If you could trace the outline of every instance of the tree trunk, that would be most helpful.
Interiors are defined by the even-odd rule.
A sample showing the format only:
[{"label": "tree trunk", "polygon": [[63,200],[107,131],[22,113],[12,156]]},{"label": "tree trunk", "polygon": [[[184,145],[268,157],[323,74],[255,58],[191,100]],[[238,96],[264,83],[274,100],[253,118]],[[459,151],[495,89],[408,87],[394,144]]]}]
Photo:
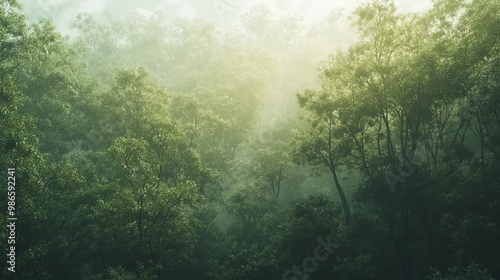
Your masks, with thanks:
[{"label": "tree trunk", "polygon": [[350,209],[345,195],[343,190],[339,182],[336,172],[335,166],[331,166],[330,170],[331,170],[336,188],[341,200],[347,226],[349,226],[351,221]]}]

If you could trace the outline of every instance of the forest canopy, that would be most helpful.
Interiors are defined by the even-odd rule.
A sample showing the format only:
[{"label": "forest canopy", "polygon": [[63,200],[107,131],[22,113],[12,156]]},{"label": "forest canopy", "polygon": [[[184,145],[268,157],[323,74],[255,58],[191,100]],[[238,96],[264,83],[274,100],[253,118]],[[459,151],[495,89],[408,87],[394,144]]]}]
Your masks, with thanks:
[{"label": "forest canopy", "polygon": [[250,8],[235,25],[222,25],[199,17],[168,20],[160,13],[148,15],[131,12],[126,18],[82,13],[72,20],[73,35],[63,35],[49,18],[32,23],[17,0],[0,0],[0,195],[5,214],[0,216],[1,279],[142,279],[198,279],[219,280],[242,279],[500,279],[500,0],[436,0],[430,9],[420,12],[401,12],[392,0],[365,1],[350,13],[332,11],[328,17],[309,24],[298,15],[276,15],[263,3]]}]

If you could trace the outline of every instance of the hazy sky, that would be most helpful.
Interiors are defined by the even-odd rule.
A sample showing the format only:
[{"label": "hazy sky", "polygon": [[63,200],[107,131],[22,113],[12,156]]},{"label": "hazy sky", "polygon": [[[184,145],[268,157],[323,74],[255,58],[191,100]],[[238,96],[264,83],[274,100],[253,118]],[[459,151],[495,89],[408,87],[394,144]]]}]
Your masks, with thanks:
[{"label": "hazy sky", "polygon": [[[329,0],[271,0],[265,1],[259,0],[145,0],[19,0],[25,9],[26,14],[34,21],[44,17],[51,17],[62,32],[69,33],[69,25],[79,13],[84,12],[99,15],[106,11],[117,17],[123,17],[134,10],[144,14],[149,14],[159,10],[169,19],[179,16],[192,17],[201,17],[211,20],[228,24],[238,21],[240,16],[257,3],[264,2],[278,15],[302,15],[306,22],[312,22],[325,16],[333,9],[345,8],[348,12],[361,3],[361,0]],[[394,0],[401,12],[420,11],[430,7],[431,0]]]}]

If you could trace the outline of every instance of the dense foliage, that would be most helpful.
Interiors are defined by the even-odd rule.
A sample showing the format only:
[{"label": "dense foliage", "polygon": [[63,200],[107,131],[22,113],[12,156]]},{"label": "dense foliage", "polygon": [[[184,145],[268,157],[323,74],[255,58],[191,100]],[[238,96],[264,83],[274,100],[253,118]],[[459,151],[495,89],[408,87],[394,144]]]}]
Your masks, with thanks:
[{"label": "dense foliage", "polygon": [[[314,25],[307,25],[298,17],[274,17],[265,5],[258,5],[245,14],[238,26],[222,27],[201,19],[179,19],[167,24],[159,14],[146,17],[134,14],[122,20],[107,16],[101,22],[84,13],[74,23],[75,37],[63,37],[48,19],[30,24],[16,0],[1,0],[0,13],[0,181],[6,186],[8,168],[16,168],[16,273],[4,269],[8,250],[5,214],[1,216],[2,279],[228,279],[500,279],[500,43],[500,2],[487,0],[439,0],[426,13],[400,14],[391,0],[376,0],[361,4],[347,19],[339,12]],[[7,187],[1,187],[2,205],[7,205]],[[337,27],[349,21],[353,29]]]}]

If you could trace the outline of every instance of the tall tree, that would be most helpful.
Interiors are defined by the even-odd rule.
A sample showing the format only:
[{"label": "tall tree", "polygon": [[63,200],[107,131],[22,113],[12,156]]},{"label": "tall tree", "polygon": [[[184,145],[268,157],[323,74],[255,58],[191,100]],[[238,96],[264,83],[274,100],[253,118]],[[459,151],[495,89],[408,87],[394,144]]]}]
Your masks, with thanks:
[{"label": "tall tree", "polygon": [[298,142],[297,153],[298,159],[310,163],[315,166],[327,168],[332,175],[335,188],[341,200],[345,218],[345,221],[348,226],[351,222],[351,216],[349,204],[343,188],[339,180],[338,169],[350,152],[348,139],[342,135],[344,129],[340,124],[337,117],[337,113],[330,97],[330,93],[324,92],[317,95],[311,91],[306,91],[298,96],[299,105],[313,113],[309,117],[310,128],[299,134],[297,138]]}]

